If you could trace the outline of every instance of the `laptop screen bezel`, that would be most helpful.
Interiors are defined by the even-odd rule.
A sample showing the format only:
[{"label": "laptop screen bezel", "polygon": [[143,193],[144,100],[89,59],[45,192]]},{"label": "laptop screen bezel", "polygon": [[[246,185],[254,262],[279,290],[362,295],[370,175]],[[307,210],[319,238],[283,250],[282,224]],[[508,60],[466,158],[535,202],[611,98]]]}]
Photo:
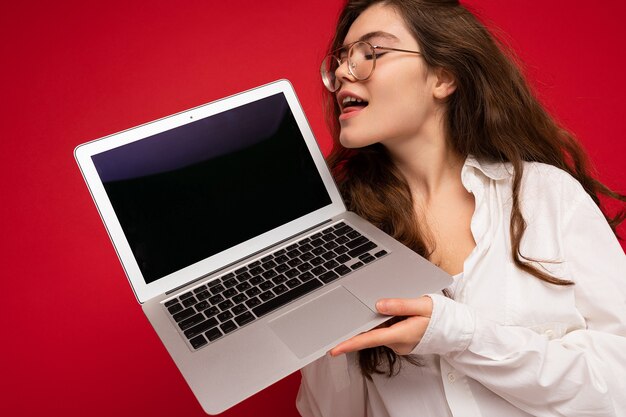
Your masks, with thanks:
[{"label": "laptop screen bezel", "polygon": [[[220,270],[225,266],[233,264],[246,257],[264,250],[277,242],[284,241],[304,230],[309,229],[345,211],[345,206],[329,170],[293,88],[288,80],[280,80],[275,82],[197,107],[130,129],[80,145],[75,150],[75,157],[110,238],[137,299],[142,303]],[[150,283],[146,283],[118,219],[93,162],[92,156],[228,110],[267,97],[280,93],[284,95],[331,200],[330,204],[290,222],[163,277]]]}]

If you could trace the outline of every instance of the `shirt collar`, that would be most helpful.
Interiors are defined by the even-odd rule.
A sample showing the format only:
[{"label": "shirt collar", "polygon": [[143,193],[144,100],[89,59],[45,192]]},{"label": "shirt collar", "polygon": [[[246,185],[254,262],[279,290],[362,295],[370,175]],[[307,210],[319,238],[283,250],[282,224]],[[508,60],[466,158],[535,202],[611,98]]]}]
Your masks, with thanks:
[{"label": "shirt collar", "polygon": [[467,157],[462,170],[465,171],[467,167],[471,167],[482,173],[484,175],[493,180],[501,180],[509,178],[513,175],[513,169],[510,163],[506,163],[499,161],[478,160],[472,155],[467,156]]}]

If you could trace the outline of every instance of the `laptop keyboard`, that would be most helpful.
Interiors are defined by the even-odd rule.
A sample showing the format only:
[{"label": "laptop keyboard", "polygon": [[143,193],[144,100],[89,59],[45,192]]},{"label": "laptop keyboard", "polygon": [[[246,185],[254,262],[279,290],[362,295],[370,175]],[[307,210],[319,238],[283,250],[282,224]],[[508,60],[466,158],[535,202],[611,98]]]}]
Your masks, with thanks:
[{"label": "laptop keyboard", "polygon": [[193,349],[198,349],[279,308],[387,254],[384,250],[344,222],[340,222],[238,269],[165,302],[165,306]]}]

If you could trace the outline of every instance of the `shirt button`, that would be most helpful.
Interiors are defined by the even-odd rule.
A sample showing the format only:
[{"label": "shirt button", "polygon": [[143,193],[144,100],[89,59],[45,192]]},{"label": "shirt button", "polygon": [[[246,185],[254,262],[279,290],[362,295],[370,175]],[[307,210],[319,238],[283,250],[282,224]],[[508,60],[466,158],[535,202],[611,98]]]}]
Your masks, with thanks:
[{"label": "shirt button", "polygon": [[451,383],[454,383],[456,381],[456,377],[454,373],[452,372],[451,372],[447,374],[448,381]]}]

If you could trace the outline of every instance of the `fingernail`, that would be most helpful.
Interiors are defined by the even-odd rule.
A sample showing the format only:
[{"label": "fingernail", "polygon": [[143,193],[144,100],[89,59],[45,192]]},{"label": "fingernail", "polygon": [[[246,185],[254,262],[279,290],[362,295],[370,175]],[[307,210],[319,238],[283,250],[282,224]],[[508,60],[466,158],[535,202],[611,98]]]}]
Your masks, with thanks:
[{"label": "fingernail", "polygon": [[376,307],[379,312],[384,312],[387,308],[387,304],[386,302],[381,300],[376,303]]}]

